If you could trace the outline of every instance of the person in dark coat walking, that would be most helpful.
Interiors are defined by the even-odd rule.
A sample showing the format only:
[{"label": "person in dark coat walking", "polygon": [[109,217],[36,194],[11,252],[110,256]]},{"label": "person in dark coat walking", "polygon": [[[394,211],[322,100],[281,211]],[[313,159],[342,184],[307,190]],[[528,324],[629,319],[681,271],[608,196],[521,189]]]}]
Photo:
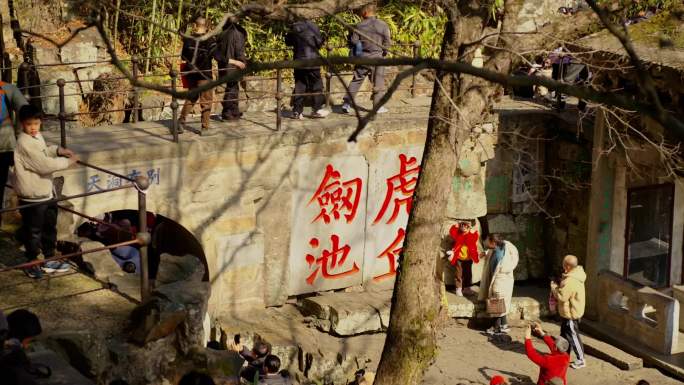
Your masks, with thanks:
[{"label": "person in dark coat walking", "polygon": [[[293,119],[301,119],[306,96],[301,94],[312,94],[313,104],[313,118],[325,118],[330,112],[322,108],[324,104],[325,99],[322,93],[323,89],[320,67],[309,67],[307,68],[298,68],[294,69],[294,73],[295,85],[293,99]],[[319,51],[323,44],[323,38],[317,25],[311,21],[307,20],[298,20],[293,23],[285,39],[286,45],[293,47],[293,59],[297,60],[316,59],[321,57]]]},{"label": "person in dark coat walking", "polygon": [[[361,15],[363,20],[355,26],[349,37],[349,45],[354,52],[354,56],[366,58],[380,58],[384,57],[388,54],[388,50],[392,43],[391,39],[389,25],[376,17],[376,8],[374,4],[368,4],[361,9]],[[384,95],[385,89],[384,67],[380,66],[365,66],[359,65],[354,68],[354,73],[353,78],[349,86],[348,94],[344,98],[344,102],[342,109],[344,113],[350,113],[354,105],[355,97],[366,77],[372,81],[373,87],[373,105],[377,106]],[[383,105],[378,109],[377,113],[386,113],[388,111]]]},{"label": "person in dark coat walking", "polygon": [[[215,40],[211,38],[201,41],[195,40],[205,34],[207,30],[206,19],[203,17],[198,17],[194,23],[193,38],[184,38],[181,56],[185,64],[186,73],[184,75],[188,86],[187,88],[191,90],[210,82],[212,79],[212,58],[216,45]],[[199,95],[185,101],[179,117],[180,128],[184,126],[187,115],[190,113],[198,99],[200,100],[201,114],[201,126],[202,130],[208,129],[213,101],[213,89],[209,89],[204,91]]]},{"label": "person in dark coat walking", "polygon": [[[219,35],[217,43],[217,48],[214,53],[214,57],[218,64],[220,78],[238,70],[244,69],[246,65],[245,45],[247,36],[246,30],[235,22],[229,20],[224,27],[223,32]],[[225,88],[222,105],[222,112],[221,116],[223,120],[238,120],[241,116],[239,109],[239,82],[235,80],[226,83]]]}]

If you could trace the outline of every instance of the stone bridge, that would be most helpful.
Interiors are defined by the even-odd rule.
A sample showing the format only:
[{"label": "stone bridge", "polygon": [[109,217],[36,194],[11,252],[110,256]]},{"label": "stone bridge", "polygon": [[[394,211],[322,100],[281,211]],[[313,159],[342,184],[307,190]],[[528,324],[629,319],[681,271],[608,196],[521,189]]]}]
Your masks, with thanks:
[{"label": "stone bridge", "polygon": [[[430,101],[428,97],[395,97],[390,103],[390,113],[380,115],[366,129],[355,144],[346,140],[356,127],[356,118],[336,113],[325,119],[297,121],[284,118],[282,130],[276,132],[273,112],[247,112],[239,123],[212,122],[211,135],[199,136],[187,130],[176,144],[171,139],[169,121],[149,122],[73,129],[68,132],[68,146],[82,156],[84,161],[124,175],[147,175],[151,183],[147,196],[147,210],[178,224],[170,242],[179,254],[192,253],[206,262],[212,287],[209,312],[215,315],[243,308],[260,308],[285,304],[289,296],[338,289],[378,291],[392,288],[397,258],[401,249],[411,196],[422,155]],[[543,273],[543,252],[533,240],[541,237],[541,232],[528,233],[538,227],[512,225],[522,218],[508,202],[516,184],[513,162],[498,160],[487,169],[487,183],[501,188],[487,190],[490,219],[489,230],[504,233],[520,246],[522,262],[516,272],[516,279],[526,279]],[[547,108],[531,103],[505,100],[496,107],[500,117],[499,130],[528,132],[544,129],[559,116]],[[137,209],[137,191],[132,188],[70,200],[74,210],[95,217],[111,211]],[[120,185],[123,181],[90,168],[80,167],[60,173],[64,178],[63,195],[73,195]],[[62,237],[71,236],[84,219],[61,211]],[[48,142],[59,143],[59,133],[46,132]],[[496,159],[508,159],[503,147],[497,150]],[[199,129],[198,121],[190,124]],[[454,275],[446,272],[447,280]]]},{"label": "stone bridge", "polygon": [[[286,118],[281,131],[274,131],[274,113],[247,113],[240,123],[212,122],[212,135],[202,136],[186,131],[177,143],[172,143],[168,121],[73,129],[68,132],[68,145],[87,162],[124,175],[144,174],[150,178],[151,186],[147,193],[147,210],[175,221],[188,231],[178,241],[195,248],[206,261],[212,286],[210,311],[224,311],[232,307],[259,307],[283,304],[289,295],[367,284],[386,288],[392,281],[389,259],[399,254],[393,249],[385,259],[377,258],[392,242],[407,218],[407,209],[400,205],[396,214],[390,206],[378,226],[382,235],[369,240],[365,231],[384,201],[387,176],[400,172],[401,154],[407,155],[416,177],[425,136],[429,97],[393,101],[392,113],[381,115],[370,124],[357,143],[348,143],[347,138],[357,125],[355,117],[335,114],[324,120],[293,121]],[[137,209],[137,192],[133,188],[71,200],[74,209],[91,216],[118,210]],[[90,168],[79,167],[60,173],[64,178],[63,195],[72,195],[119,185],[122,181]],[[333,253],[332,235],[339,236],[339,262],[335,272],[307,259],[307,253],[320,259],[326,249]],[[310,200],[325,178],[328,164],[335,170],[327,176],[326,190],[318,193],[318,199]],[[324,212],[331,215],[316,221],[301,216]],[[83,220],[74,215],[68,232],[73,233]],[[59,134],[48,131],[45,135],[48,142],[59,143]],[[335,182],[342,186],[342,196],[333,197]],[[310,284],[307,279],[317,267],[321,268]],[[351,246],[347,257],[341,256],[346,244]],[[317,249],[313,243],[316,236],[321,244]],[[364,253],[371,246],[377,254]],[[382,279],[372,279],[382,275],[382,271],[389,273]],[[399,239],[393,248],[402,247]],[[60,216],[72,216],[62,210]],[[338,211],[343,218],[334,218]]]}]

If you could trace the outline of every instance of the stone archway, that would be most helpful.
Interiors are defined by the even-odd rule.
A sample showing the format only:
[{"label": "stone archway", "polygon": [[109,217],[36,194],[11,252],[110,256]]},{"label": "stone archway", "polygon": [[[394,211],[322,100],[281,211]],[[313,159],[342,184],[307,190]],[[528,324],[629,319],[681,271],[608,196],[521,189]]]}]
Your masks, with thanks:
[{"label": "stone archway", "polygon": [[[174,220],[160,214],[148,211],[148,229],[152,235],[152,241],[148,250],[150,274],[151,279],[156,278],[160,264],[164,263],[162,255],[167,254],[178,256],[192,255],[199,259],[204,267],[204,272],[203,281],[209,281],[209,270],[207,260],[202,245],[193,234],[182,225]],[[128,209],[121,209],[115,210],[102,214],[102,216],[108,216],[110,221],[115,223],[125,219],[129,221],[134,231],[137,231],[139,224],[138,210]],[[78,226],[75,232],[79,233],[89,222],[86,221]]]}]

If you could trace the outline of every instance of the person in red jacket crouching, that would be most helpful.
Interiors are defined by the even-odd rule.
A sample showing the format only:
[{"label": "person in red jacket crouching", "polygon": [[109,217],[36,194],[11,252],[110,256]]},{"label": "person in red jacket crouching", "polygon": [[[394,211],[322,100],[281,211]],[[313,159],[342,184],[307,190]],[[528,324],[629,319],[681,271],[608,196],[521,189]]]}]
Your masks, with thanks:
[{"label": "person in red jacket crouching", "polygon": [[455,273],[456,295],[460,296],[473,294],[470,288],[472,285],[472,263],[479,263],[479,252],[478,247],[479,233],[472,227],[473,223],[469,221],[463,221],[451,226],[449,233],[453,241],[453,247],[447,254],[450,258],[450,262],[455,268]]},{"label": "person in red jacket crouching", "polygon": [[525,345],[526,353],[529,359],[540,367],[540,373],[537,385],[548,385],[552,379],[557,378],[562,379],[564,385],[567,385],[566,373],[570,362],[570,357],[567,352],[569,348],[569,342],[561,336],[553,338],[545,333],[537,322],[534,327],[535,334],[542,338],[550,350],[550,354],[543,354],[537,351],[534,347],[531,339],[532,333],[532,326],[527,327],[525,339]]}]

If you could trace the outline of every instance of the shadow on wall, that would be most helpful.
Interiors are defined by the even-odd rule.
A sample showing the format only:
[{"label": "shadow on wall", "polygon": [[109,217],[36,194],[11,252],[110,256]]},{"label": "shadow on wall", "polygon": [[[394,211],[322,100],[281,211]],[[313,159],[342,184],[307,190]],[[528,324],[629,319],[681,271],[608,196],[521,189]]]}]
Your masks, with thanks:
[{"label": "shadow on wall", "polygon": [[[161,255],[168,254],[177,256],[192,255],[198,258],[204,266],[205,270],[203,281],[209,281],[209,271],[206,257],[201,244],[192,233],[176,221],[151,212],[147,212],[147,227],[152,240],[148,249],[149,271],[151,279],[155,279],[161,262]],[[77,234],[101,242],[106,245],[127,240],[120,238],[128,236],[125,232],[121,235],[107,236],[103,235],[107,227],[93,222],[86,222],[78,227]],[[106,213],[102,216],[106,222],[120,225],[127,222],[131,232],[135,233],[139,227],[139,221],[138,210],[118,210]]]}]

